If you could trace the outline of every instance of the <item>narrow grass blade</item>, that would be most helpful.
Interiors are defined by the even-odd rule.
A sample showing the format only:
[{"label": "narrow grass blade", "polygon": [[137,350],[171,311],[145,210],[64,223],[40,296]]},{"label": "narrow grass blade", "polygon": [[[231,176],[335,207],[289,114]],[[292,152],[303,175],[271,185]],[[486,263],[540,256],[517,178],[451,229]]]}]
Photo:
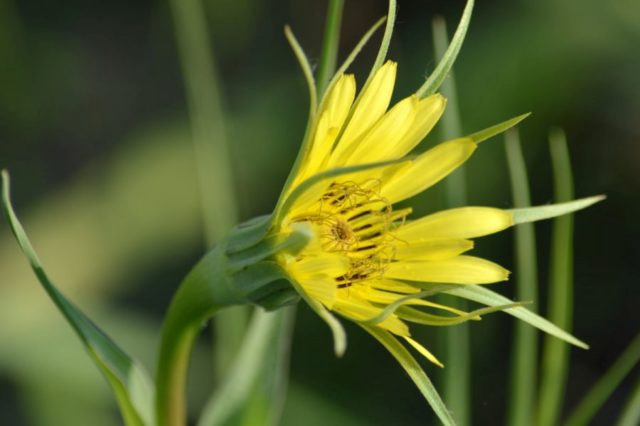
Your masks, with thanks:
[{"label": "narrow grass blade", "polygon": [[[471,410],[470,394],[471,370],[469,326],[463,322],[453,327],[444,327],[439,330],[438,339],[443,343],[444,363],[447,367],[440,373],[443,380],[443,397],[455,417],[456,423],[463,426],[470,424]],[[438,67],[429,79],[436,76],[438,72],[442,72],[449,77],[433,84],[442,85],[442,94],[447,98],[448,104],[442,118],[441,135],[443,139],[450,140],[461,136],[463,132],[458,104],[457,91],[452,66],[459,48],[449,44],[445,20],[437,17],[433,22],[433,35],[436,58],[440,61]],[[466,171],[463,164],[444,180],[445,204],[447,208],[459,207],[467,204],[467,194]],[[474,1],[468,1],[463,18],[463,22],[466,15],[467,23],[461,22],[456,35],[460,38],[460,27],[465,31]],[[464,311],[468,308],[466,301],[462,299],[456,299],[450,306]],[[434,86],[433,93],[438,88]],[[455,50],[454,57],[450,56]]]},{"label": "narrow grass blade", "polygon": [[603,376],[596,383],[578,405],[574,410],[565,423],[566,426],[579,426],[588,425],[593,417],[604,403],[615,390],[620,383],[640,360],[640,334],[638,334],[629,345],[622,354]]},{"label": "narrow grass blade", "polygon": [[237,221],[237,211],[233,188],[231,163],[220,89],[213,50],[211,44],[206,22],[204,9],[201,0],[171,0],[170,4],[172,9],[178,50],[185,86],[197,163],[207,245],[210,247],[229,230]]},{"label": "narrow grass blade", "polygon": [[[206,21],[206,14],[201,0],[171,0],[170,4],[174,22],[178,50],[186,91],[200,190],[200,194],[205,232],[205,240],[209,249],[237,222],[237,210],[234,192],[232,165],[226,133],[221,91],[216,69],[214,53],[211,44]],[[215,371],[218,377],[222,376],[242,341],[242,337],[248,320],[248,309],[244,307],[235,307],[222,312],[216,319],[214,324],[216,339],[225,343],[215,345]]]},{"label": "narrow grass blade", "polygon": [[360,325],[375,338],[392,354],[405,370],[413,381],[432,408],[442,423],[446,426],[456,425],[447,408],[433,385],[420,365],[404,346],[392,335],[388,332],[374,326],[370,326]]},{"label": "narrow grass blade", "polygon": [[468,0],[455,33],[446,51],[443,55],[434,71],[427,79],[424,84],[420,87],[416,93],[421,99],[436,92],[449,73],[456,59],[464,40],[468,28],[472,13],[474,4],[474,0]]},{"label": "narrow grass blade", "polygon": [[640,377],[639,377],[629,398],[617,422],[617,426],[637,426],[640,422]]},{"label": "narrow grass blade", "polygon": [[317,90],[319,94],[323,94],[330,80],[335,71],[337,59],[340,34],[340,28],[344,3],[344,0],[330,0],[328,7],[326,19],[322,49],[317,75]]},{"label": "narrow grass blade", "polygon": [[[573,216],[568,215],[554,219],[550,252],[550,265],[548,305],[548,319],[569,332],[572,327],[573,303]],[[568,373],[569,349],[564,343],[546,336],[544,342],[541,369],[540,386],[538,398],[537,422],[540,426],[557,423],[562,406]],[[571,164],[565,136],[559,129],[550,134],[550,149],[553,168],[555,203],[567,202],[574,197],[574,191]]]},{"label": "narrow grass blade", "polygon": [[12,231],[37,278],[45,291],[80,339],[92,360],[110,384],[115,395],[122,415],[127,426],[153,425],[153,408],[154,392],[152,383],[147,374],[139,364],[130,357],[57,289],[47,276],[30,242],[11,205],[9,176],[6,171],[2,171],[2,205]]},{"label": "narrow grass blade", "polygon": [[[584,349],[588,349],[588,345],[558,327],[544,318],[534,313],[523,307],[516,307],[512,308],[504,309],[504,312],[513,316],[557,338]],[[471,300],[489,306],[494,306],[503,305],[515,302],[483,286],[460,286],[460,287],[444,291],[445,293]]]},{"label": "narrow grass blade", "polygon": [[[535,329],[519,321],[515,326],[510,377],[510,389],[507,419],[507,424],[526,426],[532,424],[533,419],[536,385],[537,357],[537,333]],[[538,295],[536,241],[533,224],[529,223],[514,228],[515,238],[514,242],[516,274],[516,299],[521,300],[535,301]],[[512,128],[505,133],[505,146],[511,183],[513,203],[517,208],[525,208],[531,205],[528,176],[517,130]],[[530,310],[535,311],[535,305],[529,305]]]}]

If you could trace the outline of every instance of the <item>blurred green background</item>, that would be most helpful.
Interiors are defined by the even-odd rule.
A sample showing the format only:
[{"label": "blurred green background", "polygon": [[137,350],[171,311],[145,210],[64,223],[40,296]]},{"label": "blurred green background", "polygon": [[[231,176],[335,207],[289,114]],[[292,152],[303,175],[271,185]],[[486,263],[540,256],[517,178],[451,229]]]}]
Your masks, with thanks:
[{"label": "blurred green background", "polygon": [[[204,249],[190,128],[170,9],[167,2],[0,0],[0,165],[12,173],[14,203],[37,250],[56,283],[127,350],[153,367],[160,322],[173,290]],[[552,201],[552,187],[547,135],[553,125],[567,131],[578,197],[607,193],[607,201],[576,215],[574,334],[592,345],[589,351],[573,349],[564,411],[570,410],[638,332],[640,248],[640,3],[634,0],[478,1],[464,47],[455,66],[464,131],[468,133],[529,110],[534,114],[520,126],[535,205]],[[304,82],[281,30],[289,23],[314,63],[319,57],[326,1],[204,0],[220,76],[240,215],[243,220],[270,211],[292,163],[304,131],[307,100]],[[10,425],[114,425],[120,422],[110,391],[68,327],[37,284],[3,220],[0,229],[0,423]],[[435,422],[431,410],[394,360],[373,340],[348,323],[349,348],[343,359],[334,358],[329,330],[304,305],[299,307],[292,352],[291,383],[283,425],[415,425]],[[503,424],[513,318],[495,313],[472,326],[474,424]],[[430,19],[441,14],[454,29],[465,2],[461,1],[399,2],[398,21],[389,57],[400,62],[396,99],[412,93],[434,66]],[[467,166],[471,203],[501,207],[512,206],[502,137],[484,144]],[[386,1],[346,0],[341,45],[342,57],[377,18],[386,14]],[[213,386],[210,335],[205,332],[194,358],[191,386],[192,409],[197,412]],[[477,252],[508,267],[512,266],[512,233],[507,232],[479,241]],[[625,380],[594,421],[605,425],[620,410],[639,372]],[[538,299],[544,314],[550,224],[537,225],[542,293]],[[360,57],[353,70],[362,82],[376,52],[377,37]],[[414,202],[418,214],[436,209],[442,200],[437,188]],[[438,354],[434,330],[415,328],[417,337]],[[512,285],[506,282],[493,288],[511,296]],[[427,374],[437,377],[437,367],[427,365]],[[423,146],[438,142],[437,131]]]}]

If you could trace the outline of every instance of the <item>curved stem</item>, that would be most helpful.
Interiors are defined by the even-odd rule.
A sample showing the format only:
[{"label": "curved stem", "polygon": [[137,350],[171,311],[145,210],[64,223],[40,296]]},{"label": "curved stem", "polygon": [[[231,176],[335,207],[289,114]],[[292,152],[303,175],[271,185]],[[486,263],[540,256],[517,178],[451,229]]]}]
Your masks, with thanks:
[{"label": "curved stem", "polygon": [[163,325],[157,374],[156,412],[159,426],[182,426],[186,424],[186,406],[185,395],[186,377],[191,349],[203,322],[225,307],[246,302],[244,298],[232,284],[225,273],[226,259],[223,246],[218,246],[202,259],[187,276],[173,298]]}]

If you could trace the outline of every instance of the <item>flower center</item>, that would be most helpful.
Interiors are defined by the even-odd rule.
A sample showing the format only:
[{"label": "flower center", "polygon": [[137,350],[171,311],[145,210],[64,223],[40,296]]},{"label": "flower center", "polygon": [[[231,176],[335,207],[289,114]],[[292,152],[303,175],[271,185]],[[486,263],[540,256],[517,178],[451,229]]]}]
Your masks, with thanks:
[{"label": "flower center", "polygon": [[337,183],[332,184],[314,207],[306,214],[300,216],[294,221],[307,221],[315,224],[323,250],[332,253],[339,252],[349,258],[349,269],[346,274],[335,278],[337,288],[341,289],[350,287],[355,283],[368,279],[382,276],[388,263],[393,259],[395,238],[392,233],[396,226],[394,223],[403,219],[410,213],[411,209],[393,211],[389,202],[380,196],[377,181],[370,181],[360,185],[353,182]]}]

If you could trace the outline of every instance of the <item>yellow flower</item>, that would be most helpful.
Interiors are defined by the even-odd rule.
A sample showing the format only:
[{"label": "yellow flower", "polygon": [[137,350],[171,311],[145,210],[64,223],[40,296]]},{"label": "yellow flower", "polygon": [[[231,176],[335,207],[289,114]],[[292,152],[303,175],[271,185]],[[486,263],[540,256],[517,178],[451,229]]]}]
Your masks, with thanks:
[{"label": "yellow flower", "polygon": [[[433,288],[435,283],[478,285],[507,280],[509,272],[493,262],[464,254],[474,247],[471,239],[500,231],[514,224],[511,212],[489,207],[466,207],[443,211],[409,222],[410,208],[394,208],[396,204],[429,188],[444,178],[469,158],[478,145],[469,137],[444,142],[417,156],[402,161],[430,132],[445,110],[446,101],[439,93],[421,99],[416,93],[401,100],[389,108],[396,77],[397,64],[389,60],[377,70],[356,100],[356,82],[353,75],[344,74],[335,79],[315,116],[307,150],[289,189],[291,195],[298,187],[303,189],[281,215],[280,232],[286,233],[303,223],[310,229],[311,240],[304,249],[295,255],[283,253],[278,256],[279,262],[308,299],[319,303],[325,308],[353,321],[370,324],[401,338],[434,363],[442,365],[429,351],[412,338],[407,322],[429,323],[437,318],[415,308],[424,307],[464,316],[464,312],[420,298],[424,289]],[[383,163],[379,166],[329,176],[303,188],[303,182],[330,170],[343,169],[370,163]]]}]

